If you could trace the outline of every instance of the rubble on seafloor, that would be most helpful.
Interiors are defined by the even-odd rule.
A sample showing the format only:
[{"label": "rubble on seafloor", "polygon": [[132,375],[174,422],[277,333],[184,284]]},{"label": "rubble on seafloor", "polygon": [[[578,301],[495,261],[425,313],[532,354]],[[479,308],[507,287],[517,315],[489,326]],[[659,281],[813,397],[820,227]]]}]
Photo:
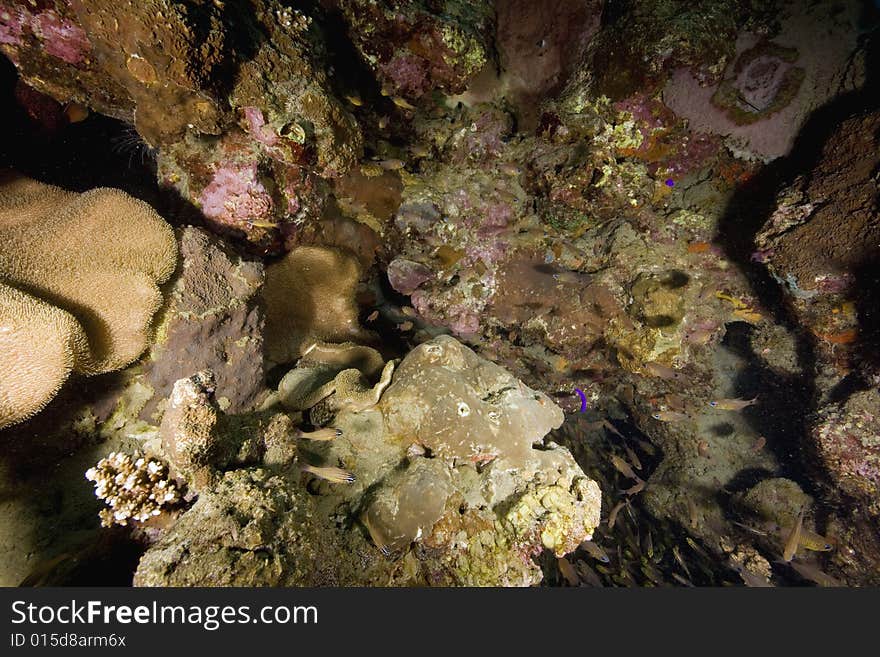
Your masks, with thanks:
[{"label": "rubble on seafloor", "polygon": [[[10,502],[1,508],[0,582],[15,584],[97,531],[98,501],[82,473],[104,481],[142,555],[133,575],[135,585],[686,585],[877,584],[880,567],[877,419],[880,415],[877,321],[877,113],[870,91],[877,16],[856,3],[742,2],[457,2],[331,0],[298,5],[262,0],[229,5],[86,1],[0,2],[0,50],[14,65],[21,120],[46,142],[87,129],[122,133],[149,157],[143,173],[156,187],[117,183],[134,196],[158,198],[177,240],[177,271],[149,269],[141,294],[152,301],[160,284],[163,307],[96,290],[119,312],[155,316],[151,332],[127,325],[138,339],[111,367],[85,367],[61,357],[33,402],[2,395],[0,488]],[[18,317],[17,330],[81,345],[77,321],[58,315],[65,289],[37,294],[0,266],[2,314]],[[171,508],[152,500],[146,484],[123,500],[110,490],[110,473],[144,466],[174,491]],[[122,271],[139,270],[145,259],[113,242],[101,251]],[[81,241],[73,224],[52,255],[70,263]],[[41,213],[76,195],[53,187],[39,200]],[[32,499],[48,467],[55,504]],[[793,560],[782,553],[798,518],[803,527]],[[0,202],[0,223],[19,203],[8,193]],[[22,153],[19,168],[35,178],[38,167]],[[17,357],[12,365],[44,372],[41,364]],[[104,163],[83,174],[99,181]],[[38,310],[20,311],[24,294]],[[196,31],[205,47],[189,46]]]}]

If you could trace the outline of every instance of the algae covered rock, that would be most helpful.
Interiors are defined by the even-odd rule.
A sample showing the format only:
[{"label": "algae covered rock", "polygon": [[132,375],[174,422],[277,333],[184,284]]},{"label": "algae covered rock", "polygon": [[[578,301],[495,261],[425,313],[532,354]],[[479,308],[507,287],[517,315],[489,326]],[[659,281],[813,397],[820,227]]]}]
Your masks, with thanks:
[{"label": "algae covered rock", "polygon": [[[203,374],[178,382],[161,431],[164,450],[179,472],[197,479],[200,498],[143,557],[135,582],[146,585],[311,585],[356,584],[532,585],[543,578],[536,557],[546,549],[560,555],[573,551],[598,526],[601,497],[598,485],[586,476],[566,449],[541,439],[564,420],[562,412],[548,397],[527,387],[502,368],[483,359],[451,337],[444,335],[413,350],[395,370],[390,360],[378,374],[375,354],[354,345],[318,345],[293,372],[332,367],[357,374],[368,384],[379,376],[374,404],[337,403],[322,407],[325,400],[305,390],[327,386],[326,377],[297,377],[297,406],[306,414],[335,428],[335,440],[296,428],[302,413],[270,410],[236,416],[220,415],[210,395],[210,379]],[[339,483],[320,474],[340,465],[353,475],[353,483]]]},{"label": "algae covered rock", "polygon": [[223,408],[234,413],[253,409],[263,389],[263,311],[258,301],[264,278],[264,268],[261,262],[239,256],[219,240],[198,228],[189,226],[179,230],[178,242],[183,262],[170,287],[168,298],[157,333],[158,338],[145,369],[143,382],[154,390],[154,396],[141,415],[149,421],[160,401],[168,397],[176,380],[202,370],[211,371],[216,389],[216,398]]}]

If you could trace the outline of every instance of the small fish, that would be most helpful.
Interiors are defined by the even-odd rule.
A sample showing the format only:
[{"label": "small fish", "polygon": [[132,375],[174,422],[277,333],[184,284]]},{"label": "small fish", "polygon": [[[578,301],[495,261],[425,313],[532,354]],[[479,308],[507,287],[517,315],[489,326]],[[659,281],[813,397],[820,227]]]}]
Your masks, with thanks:
[{"label": "small fish", "polygon": [[671,575],[676,581],[685,586],[690,587],[694,587],[694,584],[689,580],[677,573],[671,573]]},{"label": "small fish", "polygon": [[508,163],[503,163],[499,168],[502,173],[507,176],[514,177],[518,176],[522,173],[522,169],[514,163]]},{"label": "small fish", "polygon": [[646,484],[645,480],[638,479],[635,485],[623,491],[622,492],[630,496],[635,495],[641,492],[645,488]]},{"label": "small fish", "polygon": [[639,439],[637,438],[636,440],[641,450],[650,456],[656,456],[657,451],[653,444],[645,440]]},{"label": "small fish", "polygon": [[708,403],[710,407],[720,410],[725,410],[738,411],[752,405],[756,404],[758,400],[758,396],[755,396],[752,400],[738,399],[723,399],[713,400]]},{"label": "small fish", "polygon": [[390,98],[397,107],[408,110],[414,110],[417,108],[411,104],[403,98],[399,96],[394,96]]},{"label": "small fish", "polygon": [[763,319],[763,316],[758,312],[752,309],[738,309],[733,312],[734,316],[747,322],[753,324],[757,323]]},{"label": "small fish", "polygon": [[622,500],[612,508],[609,514],[608,521],[608,529],[611,530],[614,528],[616,522],[617,516],[620,511],[624,506],[626,504],[626,500]]},{"label": "small fish", "polygon": [[431,153],[430,149],[423,145],[418,144],[410,147],[410,151],[413,156],[417,158],[423,158],[428,157]]},{"label": "small fish", "polygon": [[52,574],[56,571],[57,567],[69,560],[75,563],[77,559],[68,553],[63,553],[51,559],[41,562],[19,583],[18,587],[41,587],[50,582]]},{"label": "small fish", "polygon": [[733,524],[738,526],[754,534],[761,536],[767,536],[767,532],[758,529],[742,523],[733,520]]},{"label": "small fish", "polygon": [[855,329],[851,329],[836,333],[815,333],[822,340],[831,344],[851,344],[858,338],[858,331]]},{"label": "small fish", "polygon": [[563,284],[578,285],[585,285],[591,282],[592,276],[583,273],[572,271],[563,271],[552,274],[552,277],[558,282]]},{"label": "small fish", "polygon": [[297,433],[298,437],[310,440],[323,441],[327,441],[335,439],[343,435],[342,429],[330,427],[326,427],[312,432],[306,432],[299,429]]},{"label": "small fish", "polygon": [[636,470],[642,470],[642,465],[635,452],[630,448],[626,445],[623,446],[627,454],[629,461]]},{"label": "small fish", "polygon": [[705,345],[709,343],[715,334],[717,328],[705,328],[697,327],[686,331],[686,341],[692,344],[699,345]]},{"label": "small fish", "polygon": [[625,476],[632,479],[639,480],[640,478],[636,475],[631,466],[627,461],[616,455],[613,454],[609,457],[612,464],[616,470]]},{"label": "small fish", "polygon": [[678,564],[682,567],[689,578],[693,578],[685,562],[677,545],[672,547],[673,556]]},{"label": "small fish", "polygon": [[669,380],[680,380],[683,378],[683,374],[679,371],[656,362],[647,362],[644,369],[652,376]]},{"label": "small fish", "polygon": [[378,121],[378,127],[380,130],[384,130],[388,125],[390,120],[388,116],[381,116]]},{"label": "small fish", "polygon": [[710,561],[709,555],[689,536],[685,539],[690,548],[706,561]]},{"label": "small fish", "polygon": [[610,559],[604,549],[596,543],[590,540],[581,543],[580,545],[590,556],[599,561],[606,564],[610,562]]},{"label": "small fish", "polygon": [[750,323],[756,323],[762,319],[762,315],[743,301],[735,297],[716,291],[715,296],[720,299],[727,301],[732,304],[734,308],[733,315]]},{"label": "small fish", "polygon": [[359,95],[355,94],[345,95],[346,100],[353,105],[360,108],[364,104],[362,99]]},{"label": "small fish", "polygon": [[366,319],[367,322],[374,322],[379,316],[379,310],[375,310],[369,314]]},{"label": "small fish", "polygon": [[763,436],[759,436],[752,447],[750,451],[754,454],[756,454],[762,450],[766,444],[766,440]]},{"label": "small fish", "polygon": [[687,497],[687,505],[690,524],[692,528],[696,528],[698,524],[699,517],[697,508],[695,504],[690,497]]},{"label": "small fish", "polygon": [[667,422],[674,422],[687,420],[691,418],[686,414],[674,411],[660,411],[653,413],[651,417],[658,421]]},{"label": "small fish", "polygon": [[703,253],[710,251],[712,245],[710,243],[703,241],[699,241],[687,244],[687,252],[692,254]]},{"label": "small fish", "polygon": [[405,167],[406,163],[402,160],[394,158],[390,158],[392,159],[387,159],[378,161],[379,166],[388,171],[396,171],[401,169]]},{"label": "small fish", "polygon": [[697,446],[697,450],[699,455],[704,458],[710,458],[709,447],[709,443],[704,440],[700,440]]},{"label": "small fish", "polygon": [[279,224],[276,222],[271,222],[251,221],[250,224],[252,227],[265,228],[276,228]]},{"label": "small fish", "polygon": [[789,534],[784,546],[783,555],[783,560],[787,563],[791,562],[795,556],[798,548],[803,524],[804,510],[802,509],[799,513],[796,521]]},{"label": "small fish", "polygon": [[301,470],[332,483],[353,483],[356,477],[351,473],[338,467],[322,467],[310,465],[302,465]]},{"label": "small fish", "polygon": [[84,121],[90,114],[88,107],[74,101],[69,103],[65,108],[64,113],[70,123],[78,123]]},{"label": "small fish", "polygon": [[834,547],[832,543],[825,537],[809,530],[802,526],[799,541],[799,546],[811,551],[831,551]]},{"label": "small fish", "polygon": [[752,572],[741,564],[733,562],[730,565],[740,576],[746,586],[760,588],[772,587],[772,584],[764,577]]},{"label": "small fish", "polygon": [[565,557],[556,558],[560,572],[570,586],[575,587],[580,585],[581,581],[575,569],[569,561]]},{"label": "small fish", "polygon": [[581,560],[577,562],[577,570],[582,581],[583,582],[593,587],[602,587],[603,585],[601,579],[598,575],[586,562]]},{"label": "small fish", "polygon": [[[609,420],[603,419],[600,425],[616,436],[625,441],[625,438],[616,428]],[[636,466],[640,469],[642,467]]]},{"label": "small fish", "polygon": [[653,558],[654,552],[654,548],[653,544],[652,535],[650,531],[648,531],[644,543],[644,552],[649,559]]},{"label": "small fish", "polygon": [[798,562],[792,562],[788,564],[802,577],[815,583],[823,587],[840,587],[844,585],[838,580],[814,566]]}]

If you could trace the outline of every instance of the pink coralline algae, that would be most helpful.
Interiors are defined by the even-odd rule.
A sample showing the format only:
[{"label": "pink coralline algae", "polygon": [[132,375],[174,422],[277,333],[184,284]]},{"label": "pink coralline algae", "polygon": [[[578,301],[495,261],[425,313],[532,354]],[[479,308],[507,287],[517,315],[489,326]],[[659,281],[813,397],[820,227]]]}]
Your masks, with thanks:
[{"label": "pink coralline algae", "polygon": [[33,17],[31,25],[33,32],[42,39],[46,52],[51,55],[73,65],[81,64],[91,50],[91,45],[84,30],[74,23],[58,16],[55,12],[49,10],[40,13]]},{"label": "pink coralline algae", "polygon": [[407,259],[397,258],[390,263],[387,270],[387,274],[391,285],[397,292],[408,295],[413,293],[421,285],[432,278],[433,274],[429,268],[422,264]]},{"label": "pink coralline algae", "polygon": [[244,115],[247,122],[250,134],[259,142],[270,147],[274,146],[278,143],[279,137],[271,127],[266,124],[262,111],[258,107],[249,106],[243,108]]},{"label": "pink coralline algae", "polygon": [[392,59],[380,66],[382,73],[387,76],[399,91],[416,96],[420,96],[426,92],[430,86],[426,73],[427,62],[409,53],[396,53]]},{"label": "pink coralline algae", "polygon": [[241,165],[228,165],[217,170],[211,181],[204,189],[199,199],[203,213],[206,217],[226,226],[239,227],[270,217],[273,207],[272,198],[262,183],[258,180],[256,163]]},{"label": "pink coralline algae", "polygon": [[[683,122],[659,99],[640,93],[613,104],[616,110],[629,113],[635,122],[642,136],[642,143],[636,148],[626,148],[622,149],[624,155],[637,158],[646,162],[649,173],[654,175],[661,171],[666,175],[682,176],[701,169],[719,152],[721,141],[717,136],[697,131],[688,130]],[[667,179],[667,186],[674,186],[675,181],[670,185]]]},{"label": "pink coralline algae", "polygon": [[49,133],[54,133],[64,125],[65,118],[62,106],[52,98],[37,91],[18,79],[14,91],[14,97],[18,104],[41,129]]},{"label": "pink coralline algae", "polygon": [[504,232],[513,218],[513,210],[507,203],[496,203],[487,205],[485,211],[484,219],[477,231],[477,238],[484,239],[494,237]]},{"label": "pink coralline algae", "polygon": [[440,325],[446,325],[454,335],[464,338],[472,337],[480,332],[480,319],[475,310],[462,303],[450,303],[441,314],[436,311],[437,300],[420,290],[418,290],[412,294],[411,299],[413,306],[420,316],[430,322]]},{"label": "pink coralline algae", "polygon": [[9,7],[5,5],[0,5],[0,44],[5,44],[18,45],[21,41],[23,34],[23,28],[30,15],[25,9],[17,7]]}]

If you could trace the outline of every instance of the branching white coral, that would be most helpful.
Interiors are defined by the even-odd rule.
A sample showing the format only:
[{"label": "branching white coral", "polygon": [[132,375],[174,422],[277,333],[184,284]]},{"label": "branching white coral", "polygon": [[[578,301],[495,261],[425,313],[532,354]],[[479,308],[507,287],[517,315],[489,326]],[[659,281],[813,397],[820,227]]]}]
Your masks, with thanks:
[{"label": "branching white coral", "polygon": [[114,524],[126,526],[130,520],[143,521],[160,514],[163,506],[177,502],[180,498],[180,492],[175,484],[169,478],[168,467],[160,461],[147,458],[137,453],[131,455],[119,452],[112,452],[85,473],[86,479],[95,482],[95,495],[106,502],[110,508],[101,510],[99,514],[102,521],[102,526],[108,527]]}]

